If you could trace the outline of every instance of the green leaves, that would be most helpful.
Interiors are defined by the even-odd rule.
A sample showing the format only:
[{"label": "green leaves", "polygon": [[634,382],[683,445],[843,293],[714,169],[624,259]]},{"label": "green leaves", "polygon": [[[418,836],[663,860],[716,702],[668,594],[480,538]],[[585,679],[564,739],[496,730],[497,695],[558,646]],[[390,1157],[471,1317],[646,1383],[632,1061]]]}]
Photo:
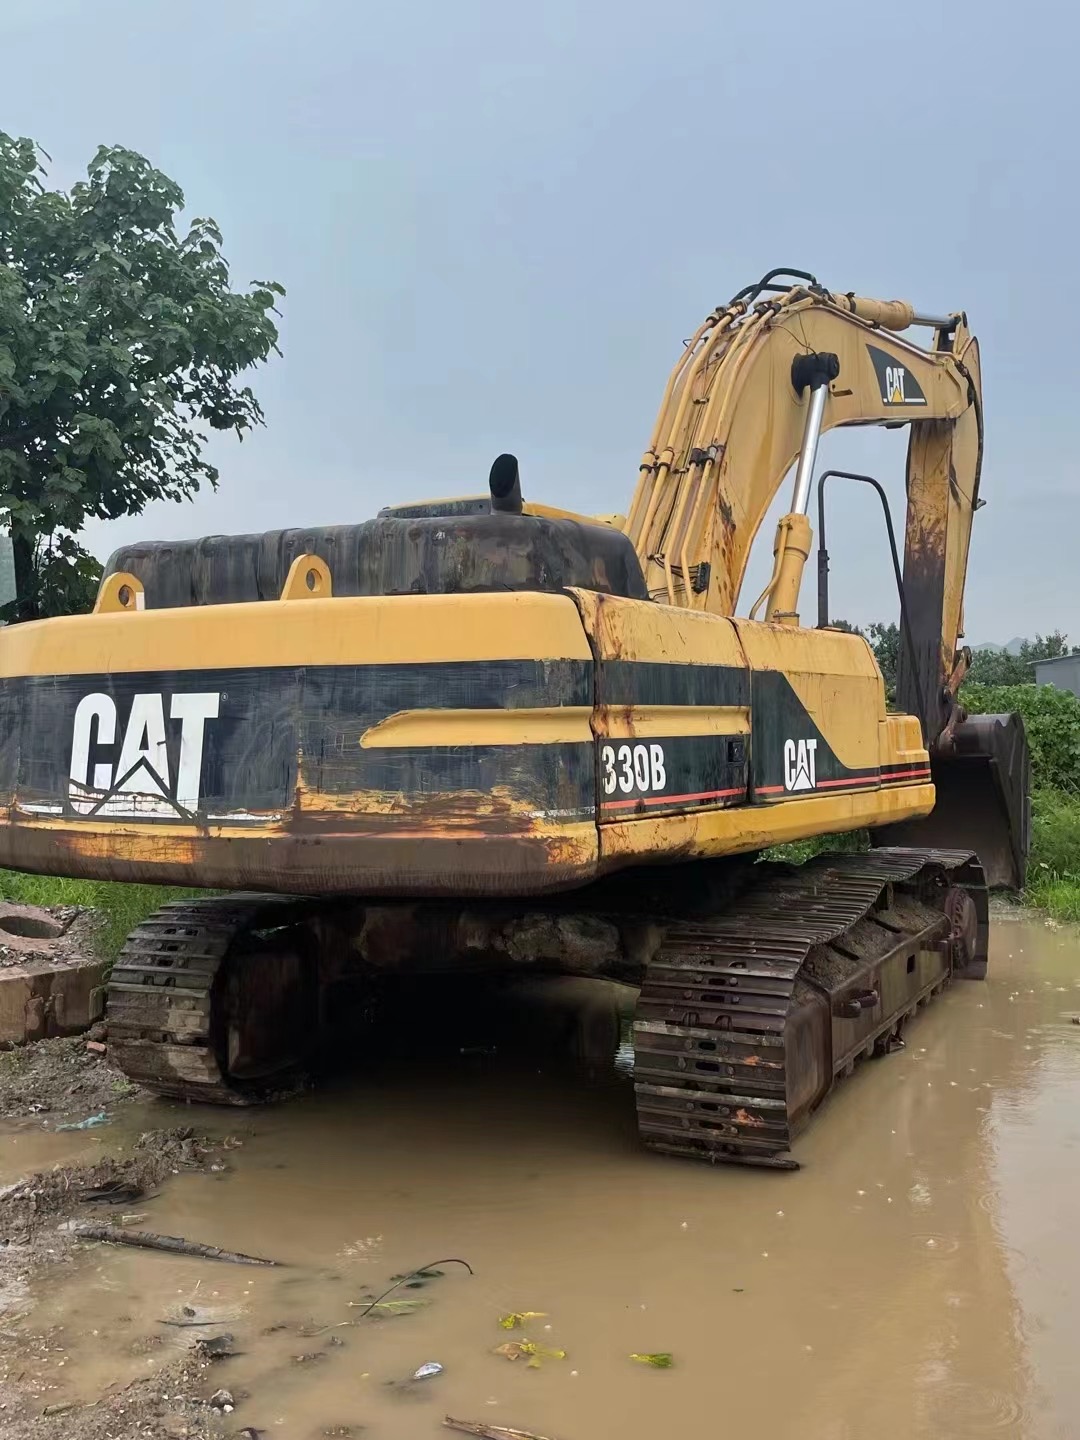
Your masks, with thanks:
[{"label": "green leaves", "polygon": [[996,685],[965,684],[960,690],[960,701],[972,713],[1019,712],[1023,717],[1031,755],[1033,787],[1037,789],[1049,788],[1080,796],[1080,699],[1069,692],[1032,684]]},{"label": "green leaves", "polygon": [[[189,499],[205,483],[216,485],[217,471],[203,456],[204,429],[233,430],[239,437],[264,421],[259,401],[239,377],[277,351],[276,303],[285,290],[275,281],[257,281],[245,292],[231,289],[219,228],[211,218],[195,218],[180,239],[175,222],[185,200],[180,187],[133,150],[100,146],[81,181],[68,194],[44,189],[43,153],[33,141],[0,134],[0,489],[8,493],[21,600],[19,619],[43,613],[52,605],[34,568],[47,551],[70,565],[53,538],[66,532],[70,543],[86,519],[139,513],[152,498]],[[55,559],[49,567],[66,597],[73,593],[67,572],[55,572]]]},{"label": "green leaves", "polygon": [[662,1369],[671,1368],[673,1364],[673,1355],[669,1352],[653,1352],[649,1353],[631,1353],[629,1358],[634,1361],[655,1368]]},{"label": "green leaves", "polygon": [[519,1341],[507,1342],[495,1348],[493,1353],[511,1361],[527,1357],[527,1368],[540,1368],[544,1360],[553,1359],[563,1360],[567,1358],[567,1352],[560,1348],[543,1346],[527,1339]]},{"label": "green leaves", "polygon": [[508,1330],[522,1327],[532,1319],[545,1318],[545,1312],[523,1311],[525,1312],[514,1312],[501,1316],[498,1322],[501,1328]]}]

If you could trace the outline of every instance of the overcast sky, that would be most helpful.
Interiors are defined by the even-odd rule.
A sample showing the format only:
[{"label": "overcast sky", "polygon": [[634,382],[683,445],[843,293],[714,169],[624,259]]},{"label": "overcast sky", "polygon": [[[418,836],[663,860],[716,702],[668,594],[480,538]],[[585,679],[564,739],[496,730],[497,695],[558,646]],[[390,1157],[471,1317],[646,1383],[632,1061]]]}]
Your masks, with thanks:
[{"label": "overcast sky", "polygon": [[[1065,7],[1038,0],[754,5],[646,0],[406,0],[380,5],[329,0],[190,0],[182,6],[143,0],[6,0],[0,128],[34,137],[52,154],[54,183],[70,185],[101,141],[139,149],[183,186],[191,210],[218,220],[237,282],[272,277],[287,286],[280,360],[254,377],[269,425],[244,443],[217,443],[221,490],[88,531],[88,542],[102,557],[123,541],[362,519],[389,501],[482,490],[495,453],[517,452],[527,496],[595,513],[626,509],[667,372],[686,337],[710,307],[776,264],[812,270],[832,289],[908,299],[927,312],[966,308],[983,347],[987,448],[968,590],[968,639],[976,643],[1064,627],[1080,642],[1080,585],[1074,540],[1080,521],[1074,424],[1080,343],[1074,298],[1078,207],[1074,145],[1080,120],[1074,24]],[[869,494],[835,492],[831,533],[834,612],[860,622],[897,613],[883,530]],[[903,441],[895,434],[856,432],[828,437],[822,460],[878,473],[902,502]]]}]

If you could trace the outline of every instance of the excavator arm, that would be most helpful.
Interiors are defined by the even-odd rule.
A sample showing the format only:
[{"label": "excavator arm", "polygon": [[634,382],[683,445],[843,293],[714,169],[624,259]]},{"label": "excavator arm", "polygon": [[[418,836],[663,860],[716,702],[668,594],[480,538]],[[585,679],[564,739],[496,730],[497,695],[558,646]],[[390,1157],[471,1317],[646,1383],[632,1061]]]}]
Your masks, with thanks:
[{"label": "excavator arm", "polygon": [[[981,377],[978,346],[964,315],[920,316],[910,304],[828,292],[810,275],[774,271],[711,313],[689,341],[670,375],[625,526],[639,556],[651,596],[672,605],[732,616],[739,600],[752,543],[784,478],[797,462],[791,508],[778,524],[770,583],[753,608],[775,623],[798,625],[799,590],[812,539],[807,514],[819,435],[842,425],[909,426],[902,614],[906,629],[897,678],[897,704],[918,717],[941,773],[959,754],[990,765],[1005,822],[998,875],[1003,882],[1021,883],[1027,844],[1027,757],[1021,726],[1015,716],[967,721],[955,698],[970,658],[959,646],[963,631],[963,601],[973,514],[977,507],[982,451]],[[930,332],[930,344],[920,346],[903,334],[914,326]]]}]

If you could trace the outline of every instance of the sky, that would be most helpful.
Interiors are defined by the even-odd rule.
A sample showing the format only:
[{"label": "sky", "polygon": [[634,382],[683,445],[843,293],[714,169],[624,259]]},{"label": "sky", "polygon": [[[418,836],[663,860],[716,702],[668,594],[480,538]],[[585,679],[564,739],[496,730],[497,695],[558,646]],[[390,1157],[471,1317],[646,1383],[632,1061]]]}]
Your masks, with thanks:
[{"label": "sky", "polygon": [[[484,491],[490,460],[503,449],[519,455],[526,497],[591,513],[626,511],[664,383],[683,341],[712,307],[777,264],[812,271],[833,290],[911,300],[924,313],[965,309],[982,345],[987,445],[967,590],[967,639],[979,644],[1061,627],[1080,642],[1080,580],[1069,534],[1080,530],[1075,414],[1080,348],[1071,292],[1080,207],[1072,147],[1080,122],[1075,50],[1080,26],[1061,5],[975,0],[744,5],[646,0],[404,0],[379,6],[359,0],[190,0],[182,7],[137,0],[6,0],[0,128],[37,139],[52,157],[51,183],[64,188],[80,176],[99,142],[139,149],[184,188],[190,211],[218,220],[236,284],[267,278],[283,282],[282,358],[253,375],[268,425],[244,441],[215,438],[220,490],[86,530],[86,543],[103,558],[123,542],[362,520],[388,502]],[[872,495],[837,489],[829,509],[832,613],[859,622],[897,617],[884,529]],[[902,514],[904,445],[900,434],[858,430],[825,437],[820,463],[877,473]],[[742,612],[767,578],[770,520],[743,590]],[[812,621],[815,603],[809,579],[801,608]]]}]

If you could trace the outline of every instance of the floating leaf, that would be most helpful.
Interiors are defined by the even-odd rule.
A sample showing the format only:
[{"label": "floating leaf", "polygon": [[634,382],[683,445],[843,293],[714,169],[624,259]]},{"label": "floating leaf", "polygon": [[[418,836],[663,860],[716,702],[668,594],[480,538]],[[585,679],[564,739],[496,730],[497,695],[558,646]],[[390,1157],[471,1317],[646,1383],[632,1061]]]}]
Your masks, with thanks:
[{"label": "floating leaf", "polygon": [[523,1327],[526,1322],[538,1318],[546,1318],[546,1312],[536,1312],[527,1311],[523,1312],[512,1312],[499,1318],[498,1322],[502,1329],[508,1330]]},{"label": "floating leaf", "polygon": [[566,1350],[542,1346],[526,1339],[521,1341],[507,1342],[495,1349],[494,1353],[513,1361],[528,1356],[529,1368],[539,1368],[543,1359],[567,1359]]},{"label": "floating leaf", "polygon": [[668,1352],[654,1352],[652,1353],[632,1353],[629,1358],[637,1362],[656,1368],[670,1368],[673,1364],[673,1355]]},{"label": "floating leaf", "polygon": [[430,1304],[428,1300],[419,1298],[377,1302],[373,1304],[361,1301],[355,1302],[349,1302],[349,1308],[363,1308],[365,1314],[370,1314],[377,1318],[390,1318],[410,1314]]}]

